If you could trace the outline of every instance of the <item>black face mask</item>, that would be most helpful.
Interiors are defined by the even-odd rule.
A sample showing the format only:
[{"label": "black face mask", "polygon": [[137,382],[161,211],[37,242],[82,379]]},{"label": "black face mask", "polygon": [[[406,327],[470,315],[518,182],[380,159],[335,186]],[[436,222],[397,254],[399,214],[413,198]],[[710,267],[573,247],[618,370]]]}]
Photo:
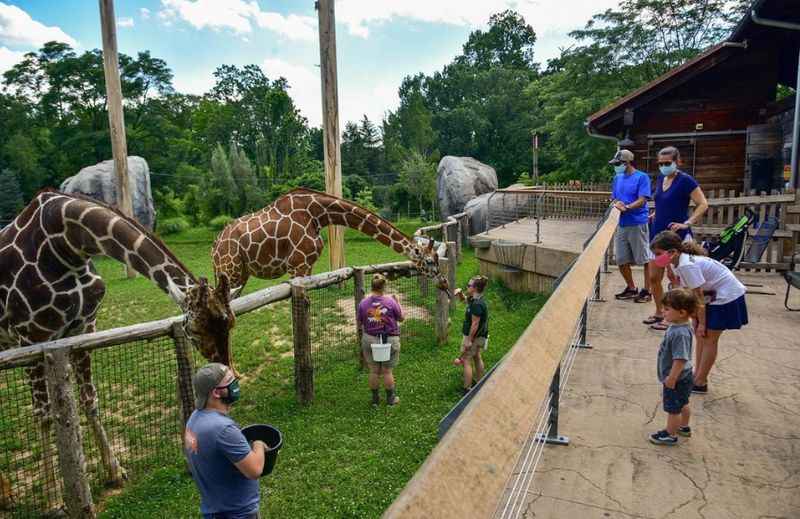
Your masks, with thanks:
[{"label": "black face mask", "polygon": [[240,388],[238,379],[235,379],[227,385],[223,386],[218,386],[217,389],[227,389],[227,395],[219,399],[226,404],[232,404],[239,400],[240,396]]}]

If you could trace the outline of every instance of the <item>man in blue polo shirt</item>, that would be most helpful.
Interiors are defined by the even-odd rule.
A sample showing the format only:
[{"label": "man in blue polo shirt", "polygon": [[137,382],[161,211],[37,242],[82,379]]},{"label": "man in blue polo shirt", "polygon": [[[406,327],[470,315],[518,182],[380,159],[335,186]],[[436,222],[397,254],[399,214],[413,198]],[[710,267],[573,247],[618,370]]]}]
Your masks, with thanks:
[{"label": "man in blue polo shirt", "polygon": [[[651,301],[647,265],[651,257],[649,246],[648,215],[647,201],[651,196],[650,180],[647,174],[633,167],[634,154],[628,150],[618,150],[609,163],[613,166],[615,174],[612,184],[612,203],[621,213],[615,239],[615,256],[620,271],[626,283],[626,288],[614,296],[618,299],[627,300],[631,299],[643,303]],[[644,267],[644,288],[637,290],[631,270],[631,265],[640,265]]]}]

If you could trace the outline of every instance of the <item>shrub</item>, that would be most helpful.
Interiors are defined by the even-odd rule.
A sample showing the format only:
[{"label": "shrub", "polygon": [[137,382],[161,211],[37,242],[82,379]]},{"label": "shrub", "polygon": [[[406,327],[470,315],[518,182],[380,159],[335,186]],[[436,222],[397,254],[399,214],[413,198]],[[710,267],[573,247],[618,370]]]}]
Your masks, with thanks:
[{"label": "shrub", "polygon": [[163,235],[173,234],[182,232],[186,230],[191,226],[188,220],[182,216],[168,218],[159,222],[158,229],[159,233]]},{"label": "shrub", "polygon": [[210,220],[209,225],[213,230],[220,231],[226,227],[229,223],[233,221],[232,217],[228,215],[220,215],[215,217]]}]

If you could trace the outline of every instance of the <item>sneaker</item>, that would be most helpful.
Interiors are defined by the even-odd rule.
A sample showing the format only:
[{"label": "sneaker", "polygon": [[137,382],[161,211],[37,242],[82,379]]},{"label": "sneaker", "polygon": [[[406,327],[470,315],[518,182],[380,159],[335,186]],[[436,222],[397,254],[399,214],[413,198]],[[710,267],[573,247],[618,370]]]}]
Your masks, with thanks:
[{"label": "sneaker", "polygon": [[678,441],[677,437],[671,436],[669,434],[666,430],[662,430],[657,432],[650,435],[649,438],[650,442],[657,445],[677,445]]},{"label": "sneaker", "polygon": [[634,299],[634,302],[639,303],[647,303],[651,302],[652,298],[652,297],[651,293],[647,290],[646,289],[642,289]]},{"label": "sneaker", "polygon": [[707,394],[708,392],[708,386],[707,384],[705,385],[693,385],[691,392],[693,393],[700,394]]},{"label": "sneaker", "polygon": [[690,437],[692,436],[691,427],[687,426],[685,427],[680,427],[677,432],[678,432],[678,435],[685,437]]},{"label": "sneaker", "polygon": [[635,298],[638,294],[638,290],[634,288],[632,289],[626,287],[623,291],[615,295],[614,297],[619,300],[627,300]]}]

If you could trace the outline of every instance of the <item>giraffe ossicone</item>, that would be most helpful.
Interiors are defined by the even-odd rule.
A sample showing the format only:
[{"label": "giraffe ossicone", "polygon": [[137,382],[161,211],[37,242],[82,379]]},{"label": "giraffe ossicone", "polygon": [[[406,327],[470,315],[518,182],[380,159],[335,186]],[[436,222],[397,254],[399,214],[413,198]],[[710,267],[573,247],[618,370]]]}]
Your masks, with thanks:
[{"label": "giraffe ossicone", "polygon": [[[105,283],[92,267],[92,256],[105,255],[126,264],[153,281],[177,303],[185,314],[184,328],[188,337],[207,359],[231,365],[229,338],[234,323],[228,279],[222,274],[216,288],[211,288],[205,279],[195,277],[158,238],[113,208],[87,197],[45,190],[37,194],[28,206],[8,225],[0,231],[0,349],[5,350],[94,331],[97,313],[105,293]],[[98,414],[97,395],[91,376],[91,360],[89,352],[72,353],[71,361],[79,389],[81,406],[93,431],[110,483],[121,484],[126,475],[113,451]],[[42,361],[26,369],[33,396],[34,415],[39,422],[43,448],[42,456],[48,488],[56,489],[50,437],[52,419]],[[0,473],[0,487],[5,487],[5,477]]]},{"label": "giraffe ossicone", "polygon": [[226,276],[235,292],[240,293],[250,276],[265,279],[276,279],[288,272],[292,277],[310,275],[314,264],[319,258],[324,247],[320,230],[330,225],[341,225],[360,231],[410,259],[420,273],[427,277],[438,279],[440,288],[447,290],[447,283],[439,271],[439,258],[432,239],[410,238],[389,222],[357,204],[322,192],[301,188],[286,193],[261,210],[238,218],[225,227],[215,241],[211,252],[216,277]]}]

